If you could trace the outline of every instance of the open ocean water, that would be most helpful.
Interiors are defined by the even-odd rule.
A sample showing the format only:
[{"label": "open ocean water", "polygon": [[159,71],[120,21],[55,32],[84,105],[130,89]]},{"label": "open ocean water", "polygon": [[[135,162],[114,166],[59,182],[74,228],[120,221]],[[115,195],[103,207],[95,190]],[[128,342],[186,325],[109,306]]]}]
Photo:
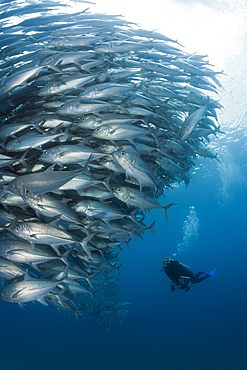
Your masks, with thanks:
[{"label": "open ocean water", "polygon": [[[220,128],[227,134],[211,141],[221,163],[210,159],[198,159],[196,167],[191,174],[191,181],[187,188],[182,185],[166,192],[166,197],[159,200],[162,205],[172,202],[177,203],[169,209],[167,221],[162,210],[150,211],[146,220],[147,226],[156,220],[154,227],[157,237],[148,230],[144,235],[144,240],[130,241],[131,250],[124,247],[119,254],[119,263],[123,263],[118,287],[120,298],[129,302],[134,302],[130,315],[123,319],[122,323],[114,322],[111,331],[105,332],[92,326],[87,318],[78,321],[64,312],[59,313],[52,306],[46,307],[38,303],[27,303],[25,310],[16,305],[0,301],[1,322],[0,329],[0,370],[114,370],[247,370],[247,317],[247,277],[246,273],[247,257],[247,142],[247,66],[247,17],[245,1],[203,2],[196,1],[174,1],[178,10],[188,19],[187,26],[193,28],[193,21],[197,23],[197,38],[203,40],[205,23],[210,30],[210,21],[225,18],[226,22],[213,34],[209,32],[208,36],[216,46],[215,70],[223,69],[226,75],[219,76],[225,90],[218,96],[225,109],[219,115]],[[216,268],[215,278],[193,285],[189,292],[181,291],[171,292],[169,278],[159,271],[165,256],[173,257],[190,266],[193,272],[201,270],[210,271]],[[169,23],[176,22],[174,4],[166,2],[162,6],[165,23],[166,10],[171,9]],[[186,48],[190,41],[183,38],[183,28],[175,35],[164,27],[166,36],[177,38]],[[155,3],[149,2],[144,8],[151,8],[149,17],[155,24]],[[125,12],[125,7],[120,5],[111,7],[112,14]],[[205,44],[201,40],[199,53],[211,55]],[[146,14],[144,21],[149,22]],[[197,18],[193,18],[193,10]],[[198,13],[202,21],[198,21]]]}]

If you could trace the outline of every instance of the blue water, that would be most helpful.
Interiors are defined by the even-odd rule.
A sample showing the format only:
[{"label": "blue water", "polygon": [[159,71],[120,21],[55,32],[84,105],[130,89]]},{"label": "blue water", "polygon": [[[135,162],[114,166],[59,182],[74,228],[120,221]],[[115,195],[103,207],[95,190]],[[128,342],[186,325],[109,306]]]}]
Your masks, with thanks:
[{"label": "blue water", "polygon": [[[200,169],[193,174],[191,182],[187,189],[183,186],[168,191],[165,199],[161,199],[161,203],[178,202],[168,210],[169,221],[166,221],[162,210],[152,211],[147,218],[147,225],[156,219],[155,229],[157,237],[148,230],[144,236],[144,241],[130,242],[131,250],[126,248],[121,254],[122,269],[121,278],[118,286],[121,299],[135,303],[131,314],[124,319],[122,323],[115,322],[110,333],[92,327],[88,319],[77,321],[64,313],[58,313],[55,308],[29,303],[24,310],[17,305],[0,302],[1,318],[0,368],[4,370],[84,369],[119,370],[131,369],[216,370],[247,370],[246,350],[247,340],[246,332],[247,326],[246,312],[247,304],[246,290],[247,286],[246,273],[247,251],[246,207],[247,203],[246,183],[247,175],[245,149],[239,145],[238,155],[234,156],[236,144],[228,142],[227,147],[228,156],[222,156],[222,165],[209,159],[198,162]],[[181,291],[171,292],[169,279],[165,274],[160,272],[163,257],[174,255],[182,262],[190,266],[194,272],[201,270],[209,271],[217,267],[215,278],[192,286],[189,292]],[[222,166],[228,167],[225,175]]]}]

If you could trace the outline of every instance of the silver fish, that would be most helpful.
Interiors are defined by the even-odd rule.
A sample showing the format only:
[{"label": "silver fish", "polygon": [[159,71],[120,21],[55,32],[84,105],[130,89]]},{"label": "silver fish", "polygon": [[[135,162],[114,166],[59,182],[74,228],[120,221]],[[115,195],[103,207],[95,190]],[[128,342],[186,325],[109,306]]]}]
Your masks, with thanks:
[{"label": "silver fish", "polygon": [[54,82],[54,81],[47,84],[42,88],[38,94],[40,96],[45,96],[57,94],[60,94],[64,92],[72,89],[76,89],[82,86],[87,83],[93,82],[96,76],[85,76],[87,77],[63,79],[62,81]]},{"label": "silver fish", "polygon": [[137,126],[132,125],[125,123],[123,124],[105,124],[97,128],[93,131],[92,136],[97,138],[111,140],[111,141],[118,140],[122,140],[126,139],[130,141],[132,141],[137,137],[142,136],[147,134],[146,130],[143,129]]},{"label": "silver fish", "polygon": [[94,103],[88,104],[81,102],[77,100],[77,101],[65,103],[57,110],[57,113],[63,115],[82,115],[91,113],[96,114],[105,110],[111,109],[120,110],[122,109],[117,105],[105,102],[99,103]]},{"label": "silver fish", "polygon": [[[36,75],[43,69],[48,67],[52,68],[56,68],[48,65],[43,65],[45,66],[38,66],[38,67],[21,70],[14,73],[9,76],[5,77],[5,79],[1,82],[0,91],[0,96],[7,94],[9,92],[15,88],[24,84],[26,84],[27,81],[31,79]],[[55,69],[59,71],[57,68]]]},{"label": "silver fish", "polygon": [[114,96],[120,96],[124,95],[133,91],[134,87],[133,85],[108,83],[104,83],[102,84],[98,84],[91,87],[86,88],[82,93],[80,93],[79,97],[83,99],[103,99],[108,98]]},{"label": "silver fish", "polygon": [[19,137],[20,138],[10,140],[6,145],[6,150],[10,151],[11,152],[20,151],[24,151],[28,149],[34,148],[38,148],[47,143],[54,140],[62,135],[64,135],[63,133],[59,133],[59,134],[52,135],[48,134],[31,134]]},{"label": "silver fish", "polygon": [[182,141],[186,140],[199,122],[205,115],[209,105],[212,103],[210,102],[208,102],[208,103],[194,111],[191,115],[189,115],[183,123],[179,131],[179,137],[181,141]]},{"label": "silver fish", "polygon": [[4,240],[0,242],[0,255],[6,259],[13,262],[17,264],[26,264],[31,266],[37,269],[36,265],[49,261],[53,260],[57,260],[62,259],[66,264],[68,263],[66,257],[67,255],[60,257],[42,248],[31,246],[31,244],[27,242],[21,240],[7,239],[9,240]]},{"label": "silver fish", "polygon": [[59,192],[59,188],[74,177],[78,175],[83,172],[83,169],[79,170],[71,171],[52,171],[53,165],[46,170],[46,171],[38,173],[33,173],[17,177],[9,183],[8,188],[9,191],[21,196],[26,192],[26,193],[30,192],[31,194],[36,195],[43,194],[49,192]]},{"label": "silver fish", "polygon": [[19,160],[2,154],[0,154],[0,168],[10,166],[16,163],[19,163]]},{"label": "silver fish", "polygon": [[5,207],[9,205],[14,206],[24,207],[26,204],[22,197],[13,193],[8,191],[7,186],[8,185],[4,185],[0,187],[0,203],[4,205]]},{"label": "silver fish", "polygon": [[45,223],[35,222],[17,222],[15,221],[9,225],[7,229],[14,235],[28,241],[33,245],[38,244],[49,244],[59,255],[59,251],[58,247],[62,245],[68,245],[72,244],[77,243],[82,247],[89,256],[91,255],[87,247],[88,241],[95,235],[90,235],[80,240],[72,236],[72,235],[58,227],[53,226]]},{"label": "silver fish", "polygon": [[3,125],[0,129],[0,139],[3,139],[7,137],[13,136],[17,133],[26,129],[27,128],[31,127],[34,125],[29,123],[30,124],[16,124],[4,126]]},{"label": "silver fish", "polygon": [[1,291],[1,299],[7,302],[16,303],[22,305],[27,302],[34,301],[36,300],[45,305],[48,305],[45,300],[45,296],[57,286],[63,279],[59,281],[40,279],[36,279],[29,275],[27,271],[25,273],[24,280],[6,285]]},{"label": "silver fish", "polygon": [[69,222],[81,224],[81,220],[77,216],[66,204],[46,194],[37,195],[33,195],[25,192],[22,197],[25,202],[32,208],[34,209],[37,215],[41,215],[47,217],[54,218],[58,217],[62,220],[69,221]]},{"label": "silver fish", "polygon": [[4,258],[0,257],[0,277],[7,280],[10,280],[20,276],[24,275],[25,271],[16,265],[12,262]]},{"label": "silver fish", "polygon": [[129,217],[132,219],[134,219],[132,214],[129,214],[121,212],[116,208],[98,201],[92,200],[85,200],[74,203],[71,207],[74,211],[80,214],[83,214],[90,218],[94,218],[99,219],[106,221],[114,220],[117,219],[125,217]]},{"label": "silver fish", "polygon": [[132,176],[136,179],[137,179],[140,185],[140,190],[141,192],[143,186],[146,186],[157,189],[157,183],[155,178],[151,170],[147,164],[139,157],[124,151],[125,150],[118,150],[112,154],[114,158],[121,167],[125,169],[126,173]]},{"label": "silver fish", "polygon": [[114,189],[113,188],[113,192],[116,197],[127,204],[131,206],[139,207],[143,209],[144,211],[148,209],[155,209],[162,208],[165,214],[167,220],[167,209],[171,207],[173,203],[167,205],[163,207],[157,201],[151,197],[137,190],[137,189],[125,187],[118,187]]},{"label": "silver fish", "polygon": [[82,145],[66,145],[58,146],[45,150],[39,158],[39,160],[46,163],[69,164],[79,164],[84,166],[88,159],[93,160],[101,158],[104,154],[91,147]]}]

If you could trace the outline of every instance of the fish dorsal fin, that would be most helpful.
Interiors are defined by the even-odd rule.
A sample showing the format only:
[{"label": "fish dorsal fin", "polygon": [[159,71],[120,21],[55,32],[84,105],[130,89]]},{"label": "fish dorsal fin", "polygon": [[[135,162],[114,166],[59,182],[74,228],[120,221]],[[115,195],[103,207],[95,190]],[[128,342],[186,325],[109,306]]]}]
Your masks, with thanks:
[{"label": "fish dorsal fin", "polygon": [[24,280],[27,281],[36,281],[36,279],[29,274],[28,269],[25,271],[24,278]]}]

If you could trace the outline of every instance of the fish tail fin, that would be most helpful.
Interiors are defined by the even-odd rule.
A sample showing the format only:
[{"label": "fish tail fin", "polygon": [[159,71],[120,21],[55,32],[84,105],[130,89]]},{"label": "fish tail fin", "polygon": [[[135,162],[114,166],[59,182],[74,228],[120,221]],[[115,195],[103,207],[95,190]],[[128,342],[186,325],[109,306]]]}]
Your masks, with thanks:
[{"label": "fish tail fin", "polygon": [[120,275],[120,268],[123,264],[124,263],[121,264],[117,267],[116,268],[118,272],[118,275]]},{"label": "fish tail fin", "polygon": [[80,243],[82,247],[89,257],[92,258],[92,255],[87,245],[90,240],[95,236],[95,233],[91,234],[87,235],[88,236],[83,239],[82,240]]},{"label": "fish tail fin", "polygon": [[218,158],[216,153],[215,158],[219,163],[222,163]]},{"label": "fish tail fin", "polygon": [[26,157],[30,149],[27,149],[21,157],[20,160],[21,164],[28,170],[30,171],[31,169],[31,167],[27,162],[28,159]]},{"label": "fish tail fin", "polygon": [[69,267],[70,267],[70,262],[69,264],[68,257],[69,255],[72,251],[74,247],[73,245],[72,247],[63,254],[60,258],[65,264],[66,265]]},{"label": "fish tail fin", "polygon": [[104,185],[111,194],[112,192],[112,190],[109,183],[113,175],[112,172],[111,174],[107,176],[107,177],[103,183]]},{"label": "fish tail fin", "polygon": [[135,214],[138,210],[138,208],[135,209],[128,215],[133,222],[139,226],[139,224],[137,220],[136,220],[134,216]]},{"label": "fish tail fin", "polygon": [[92,283],[92,278],[98,274],[96,273],[92,274],[91,276],[85,277],[85,279],[91,287],[93,290],[94,288],[94,287]]},{"label": "fish tail fin", "polygon": [[168,220],[167,214],[167,210],[174,204],[172,203],[171,203],[167,205],[163,207],[162,207],[164,211],[166,219]]},{"label": "fish tail fin", "polygon": [[155,224],[156,221],[155,221],[147,228],[155,235],[157,235],[153,228]]},{"label": "fish tail fin", "polygon": [[83,167],[81,172],[84,172],[86,174],[91,175],[91,174],[88,168],[88,165],[92,157],[92,154],[90,154],[90,155]]},{"label": "fish tail fin", "polygon": [[124,244],[128,247],[127,248],[131,250],[131,249],[128,243],[133,239],[131,238],[127,240],[124,240],[126,241],[122,244]]},{"label": "fish tail fin", "polygon": [[159,146],[160,142],[157,135],[159,131],[159,127],[155,128],[157,129],[150,130],[152,129],[148,130],[148,131],[150,135],[152,135],[155,140],[157,145]]},{"label": "fish tail fin", "polygon": [[130,230],[128,231],[130,235],[134,242],[135,241],[136,241],[134,233],[133,234],[132,230]]}]

